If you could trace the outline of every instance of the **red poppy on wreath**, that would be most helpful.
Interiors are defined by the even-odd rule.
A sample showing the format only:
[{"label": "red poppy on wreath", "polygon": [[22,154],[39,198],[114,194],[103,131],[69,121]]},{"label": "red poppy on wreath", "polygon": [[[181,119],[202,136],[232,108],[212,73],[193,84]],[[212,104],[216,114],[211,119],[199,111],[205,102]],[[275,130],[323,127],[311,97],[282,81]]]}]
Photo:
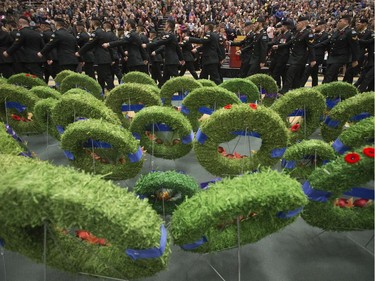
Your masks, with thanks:
[{"label": "red poppy on wreath", "polygon": [[11,114],[11,118],[16,121],[20,121],[21,119],[21,117],[17,115],[13,114]]},{"label": "red poppy on wreath", "polygon": [[32,78],[36,78],[37,76],[36,75],[32,75]]},{"label": "red poppy on wreath", "polygon": [[28,74],[25,74],[26,77],[30,77],[32,75]]},{"label": "red poppy on wreath", "polygon": [[257,104],[253,103],[251,103],[249,104],[250,108],[251,108],[255,110],[257,109]]},{"label": "red poppy on wreath", "polygon": [[374,158],[374,148],[372,147],[367,147],[363,149],[363,152],[367,157]]},{"label": "red poppy on wreath", "polygon": [[224,109],[231,109],[232,105],[230,104],[226,104],[228,105],[224,106]]},{"label": "red poppy on wreath", "polygon": [[349,153],[345,156],[344,160],[345,158],[345,160],[348,164],[352,164],[356,163],[360,161],[360,155],[356,153]]},{"label": "red poppy on wreath", "polygon": [[301,126],[299,125],[301,124],[296,123],[298,124],[295,124],[291,127],[291,131],[294,132],[300,131],[299,130]]}]

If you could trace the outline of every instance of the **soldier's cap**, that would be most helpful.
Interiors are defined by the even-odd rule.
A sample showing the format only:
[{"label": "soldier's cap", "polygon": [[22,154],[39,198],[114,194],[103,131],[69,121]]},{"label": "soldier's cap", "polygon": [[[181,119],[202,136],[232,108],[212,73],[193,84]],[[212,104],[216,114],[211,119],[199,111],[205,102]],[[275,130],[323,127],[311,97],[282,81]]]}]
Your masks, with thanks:
[{"label": "soldier's cap", "polygon": [[368,19],[366,18],[362,18],[358,21],[361,23],[365,23],[368,24]]},{"label": "soldier's cap", "polygon": [[264,23],[265,21],[266,20],[262,17],[258,17],[256,21],[257,22]]},{"label": "soldier's cap", "polygon": [[281,23],[281,24],[285,26],[293,26],[293,22],[290,20],[286,20]]},{"label": "soldier's cap", "polygon": [[326,21],[322,19],[320,20],[316,23],[316,26],[325,25],[326,23]]},{"label": "soldier's cap", "polygon": [[351,19],[350,15],[344,15],[340,16],[340,19],[345,19],[349,21],[351,20]]},{"label": "soldier's cap", "polygon": [[308,20],[308,17],[304,16],[300,16],[300,18],[299,16],[297,22],[306,21]]},{"label": "soldier's cap", "polygon": [[252,22],[251,21],[247,21],[246,23],[245,21],[245,28],[247,26],[251,26],[252,24]]},{"label": "soldier's cap", "polygon": [[28,18],[24,16],[21,16],[18,18],[26,21],[29,23],[30,22]]},{"label": "soldier's cap", "polygon": [[151,28],[149,32],[149,33],[153,33],[156,34],[157,33],[155,29],[153,28]]}]

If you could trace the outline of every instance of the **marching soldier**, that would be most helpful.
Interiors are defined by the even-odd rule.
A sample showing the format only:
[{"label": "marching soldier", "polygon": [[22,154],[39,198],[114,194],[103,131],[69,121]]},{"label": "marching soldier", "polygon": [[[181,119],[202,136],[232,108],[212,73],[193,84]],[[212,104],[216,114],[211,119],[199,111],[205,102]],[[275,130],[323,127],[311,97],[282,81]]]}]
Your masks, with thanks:
[{"label": "marching soldier", "polygon": [[163,45],[165,46],[165,57],[163,75],[162,83],[158,84],[161,86],[168,80],[172,77],[178,77],[178,66],[179,64],[183,65],[184,63],[182,54],[180,46],[178,45],[178,41],[174,33],[175,25],[175,20],[167,20],[166,24],[164,29],[166,33],[161,39],[151,43],[141,45],[145,48],[154,48],[159,47]]},{"label": "marching soldier", "polygon": [[[198,76],[195,70],[195,68],[194,64],[195,58],[194,54],[198,53],[197,52],[197,49],[193,48],[192,44],[189,42],[185,40],[183,40],[180,44],[182,50],[183,58],[184,62],[185,60],[185,64],[181,67],[180,74],[178,75],[182,76],[185,74],[186,70],[189,70],[194,79],[198,79]],[[183,29],[182,32],[182,36],[186,36],[188,31],[187,29]]]},{"label": "marching soldier", "polygon": [[[13,61],[13,73],[22,73],[23,71],[23,67],[19,57],[20,55],[21,50],[17,50],[19,51],[15,51],[11,56],[11,60]],[[6,23],[6,27],[9,32],[10,36],[11,36],[12,42],[14,42],[16,38],[16,34],[18,33],[17,23],[15,21],[11,20]]]},{"label": "marching soldier", "polygon": [[290,49],[290,53],[288,61],[288,66],[286,71],[285,82],[282,89],[280,93],[284,94],[290,90],[293,89],[299,88],[301,83],[301,79],[307,62],[310,61],[310,65],[311,67],[315,66],[316,62],[315,57],[315,52],[313,46],[314,39],[314,35],[310,33],[310,30],[306,28],[308,24],[308,18],[301,16],[298,20],[296,26],[296,32],[293,36],[291,42]]},{"label": "marching soldier", "polygon": [[218,68],[218,65],[220,61],[220,57],[222,57],[221,51],[219,45],[219,37],[217,33],[213,32],[214,26],[213,22],[206,22],[204,26],[204,30],[205,34],[203,38],[196,38],[185,36],[184,40],[192,43],[203,44],[200,48],[202,52],[202,70],[200,75],[200,79],[208,79],[208,77],[217,84],[221,84],[221,79]]},{"label": "marching soldier", "polygon": [[59,72],[63,70],[67,70],[76,71],[78,60],[75,53],[78,49],[76,38],[66,30],[65,23],[63,19],[55,19],[56,30],[51,36],[50,40],[38,54],[39,58],[46,57],[51,61],[51,57],[48,58],[47,55],[53,50],[51,49],[56,49],[58,58]]},{"label": "marching soldier", "polygon": [[[109,50],[112,52],[112,57],[114,61],[111,66],[111,70],[113,78],[113,80],[116,75],[117,80],[118,78],[119,85],[122,78],[122,74],[121,70],[119,66],[120,62],[121,54],[122,53],[124,52],[122,47],[118,46],[117,48],[113,48]],[[104,31],[110,34],[111,40],[112,42],[120,40],[118,38],[112,30],[112,23],[108,21],[107,21],[103,23],[103,27]]]},{"label": "marching soldier", "polygon": [[357,82],[358,89],[360,92],[373,91],[374,91],[374,42],[375,34],[373,31],[372,34],[371,38],[367,40],[361,39],[360,42],[367,50],[368,55],[367,59],[367,63],[365,65],[360,77]]},{"label": "marching soldier", "polygon": [[[0,76],[2,76],[6,78],[8,78],[13,75],[13,69],[12,65],[13,61],[12,57],[8,57],[0,56]],[[1,53],[8,49],[12,44],[13,42],[10,33],[3,29],[2,23],[0,21],[0,51]]]},{"label": "marching soldier", "polygon": [[[96,79],[95,73],[94,70],[94,54],[91,50],[83,54],[80,58],[80,60],[83,65],[82,69],[85,73],[85,74],[94,79]],[[90,35],[85,31],[85,27],[83,23],[79,22],[76,26],[77,30],[77,34],[76,39],[77,37],[77,43],[79,47],[80,48],[81,48],[87,43],[90,41]]]},{"label": "marching soldier", "polygon": [[7,58],[12,55],[17,51],[17,57],[22,65],[22,72],[33,74],[43,79],[43,75],[41,66],[42,60],[36,54],[43,48],[44,44],[43,39],[39,32],[32,30],[29,25],[29,20],[25,17],[21,16],[18,21],[19,30],[16,34],[15,40],[13,44],[7,50],[3,52],[3,56]]},{"label": "marching soldier", "polygon": [[113,79],[111,71],[111,65],[113,61],[112,53],[107,49],[101,46],[106,42],[110,42],[111,38],[110,34],[105,32],[101,27],[101,23],[99,19],[95,17],[91,19],[91,25],[93,30],[96,30],[92,34],[88,43],[85,44],[76,54],[77,56],[81,56],[87,53],[88,51],[93,50],[95,58],[94,62],[97,66],[98,81],[102,88],[103,92],[106,87],[109,90],[113,89],[114,87]]},{"label": "marching soldier", "polygon": [[241,63],[240,70],[240,77],[242,78],[246,77],[249,70],[250,64],[249,65],[250,59],[250,47],[252,43],[253,37],[252,26],[252,22],[246,22],[244,28],[244,29],[246,36],[242,41],[236,42],[229,41],[229,45],[232,46],[238,46],[242,48],[235,53],[240,56]]},{"label": "marching soldier", "polygon": [[305,85],[307,81],[309,76],[311,75],[312,79],[312,85],[313,87],[318,85],[318,74],[319,66],[324,64],[324,60],[325,52],[325,48],[324,46],[316,47],[315,46],[328,39],[329,35],[328,34],[325,30],[325,26],[326,22],[322,20],[317,23],[316,29],[315,27],[314,42],[314,46],[316,61],[317,63],[313,67],[309,66],[306,67],[301,83],[301,88]]},{"label": "marching soldier", "polygon": [[[160,46],[155,49],[147,49],[149,50],[150,64],[150,69],[151,75],[155,82],[159,83],[160,84],[162,80],[161,65],[163,63],[163,59],[162,55],[164,52],[165,46],[163,45],[161,46]],[[158,40],[159,40],[156,35],[156,33],[155,29],[151,29],[150,32],[150,40],[152,44]]]},{"label": "marching soldier", "polygon": [[[59,71],[58,60],[57,52],[56,49],[52,49],[49,55],[52,61],[49,65],[46,59],[44,63],[43,62],[44,70],[44,81],[48,84],[49,79],[50,75],[53,79],[55,77]],[[42,36],[45,44],[49,43],[51,39],[53,32],[49,23],[44,21],[45,22],[41,22],[40,27],[40,28],[42,32]]]},{"label": "marching soldier", "polygon": [[[149,39],[148,39],[146,31],[143,25],[142,24],[138,24],[140,25],[137,25],[137,31],[138,33],[142,44],[147,44],[149,43]],[[144,64],[142,67],[142,72],[149,74],[148,69],[148,64]],[[145,60],[149,61],[149,57],[147,53],[146,53],[147,55]]]},{"label": "marching soldier", "polygon": [[350,21],[350,16],[344,14],[337,23],[336,30],[329,39],[316,45],[315,48],[323,46],[329,47],[329,52],[327,62],[327,68],[325,72],[323,83],[328,83],[333,81],[337,81],[338,76],[340,68],[347,64],[351,62],[354,69],[358,64],[358,57],[359,53],[358,46],[358,39],[357,32],[351,29],[349,25]]}]

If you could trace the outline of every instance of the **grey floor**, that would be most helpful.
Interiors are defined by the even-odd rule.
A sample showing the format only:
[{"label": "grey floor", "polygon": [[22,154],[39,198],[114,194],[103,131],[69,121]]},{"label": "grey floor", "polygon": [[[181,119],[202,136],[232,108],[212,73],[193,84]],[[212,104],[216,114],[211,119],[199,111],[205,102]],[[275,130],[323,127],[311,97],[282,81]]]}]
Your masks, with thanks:
[{"label": "grey floor", "polygon": [[[300,218],[297,221],[279,232],[266,237],[259,242],[241,247],[240,252],[240,267],[241,279],[239,279],[238,249],[233,249],[211,254],[201,255],[185,252],[178,247],[172,246],[172,251],[167,270],[163,271],[152,277],[141,280],[148,281],[212,281],[221,280],[232,281],[236,280],[251,281],[329,281],[337,280],[344,281],[374,281],[374,231],[346,232],[340,233],[324,232],[320,229],[311,227]],[[48,268],[44,280],[44,265],[36,264],[20,254],[6,251],[0,258],[0,281],[41,281],[48,280],[52,281],[73,280],[79,281],[106,280],[112,279],[96,278],[80,274],[71,274]],[[215,178],[199,165],[193,151],[184,157],[174,161],[148,157],[142,170],[142,174],[147,173],[152,169],[159,170],[181,170],[192,176],[200,183]],[[57,141],[44,135],[34,136],[23,136],[30,149],[35,152],[40,159],[50,161],[57,165],[69,165],[68,161],[61,150]],[[137,178],[131,180],[116,182],[122,186],[127,186],[131,188]],[[244,153],[247,143],[240,141],[236,152]],[[228,150],[234,148],[235,140],[223,146]],[[261,145],[253,139],[253,149]],[[372,181],[369,185],[374,186]]]}]

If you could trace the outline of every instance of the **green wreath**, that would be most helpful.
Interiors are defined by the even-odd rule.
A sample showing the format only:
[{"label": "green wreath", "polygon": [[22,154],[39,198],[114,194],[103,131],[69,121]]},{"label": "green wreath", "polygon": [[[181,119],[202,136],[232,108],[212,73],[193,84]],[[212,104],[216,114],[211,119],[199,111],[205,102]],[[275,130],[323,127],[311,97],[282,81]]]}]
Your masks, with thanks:
[{"label": "green wreath", "polygon": [[374,117],[369,117],[360,121],[342,132],[332,145],[336,152],[342,154],[352,148],[372,143],[374,143]]},{"label": "green wreath", "polygon": [[92,96],[87,94],[84,90],[76,89],[72,89],[62,96],[61,98],[52,109],[52,121],[58,130],[62,133],[68,125],[82,118],[89,119],[87,118],[97,119],[101,119],[113,124],[117,125],[121,125],[120,121],[114,112],[110,109],[104,105],[104,103]]},{"label": "green wreath", "polygon": [[139,139],[141,144],[148,152],[156,157],[167,159],[176,159],[184,156],[189,153],[192,148],[192,144],[194,136],[191,125],[187,118],[173,108],[167,108],[159,106],[146,107],[136,115],[130,126],[130,130],[137,139]]},{"label": "green wreath", "polygon": [[76,74],[76,72],[69,70],[64,70],[60,72],[59,72],[54,79],[56,88],[59,88],[63,80],[68,76],[74,74]]},{"label": "green wreath", "polygon": [[54,107],[58,102],[59,101],[53,98],[46,98],[37,102],[34,107],[34,116],[36,121],[40,124],[41,128],[45,131],[50,135],[57,139],[60,139],[60,134],[56,128],[55,124],[53,123],[52,116],[52,112]]},{"label": "green wreath", "polygon": [[35,94],[35,95],[41,99],[51,98],[56,99],[60,99],[61,97],[61,93],[56,90],[51,88],[47,86],[35,86],[37,87],[33,87],[30,91]]},{"label": "green wreath", "polygon": [[206,87],[198,88],[194,90],[182,101],[181,112],[186,115],[192,125],[193,129],[196,131],[199,127],[200,122],[198,120],[205,114],[211,115],[215,110],[223,107],[228,104],[240,104],[241,102],[239,98],[233,93],[223,88],[215,86],[216,87]]},{"label": "green wreath", "polygon": [[69,75],[63,79],[60,85],[60,89],[61,93],[65,93],[71,89],[79,88],[82,89],[91,94],[98,99],[103,99],[102,93],[102,89],[98,82],[92,78],[86,75],[77,73],[74,73]]},{"label": "green wreath", "polygon": [[24,88],[8,84],[2,84],[0,87],[0,116],[3,122],[9,124],[17,133],[21,135],[26,134],[31,134],[40,133],[43,131],[38,122],[34,119],[32,114],[34,106],[39,99],[36,95],[32,93],[28,90]]},{"label": "green wreath", "polygon": [[278,87],[276,82],[271,76],[264,74],[255,74],[245,78],[248,79],[252,82],[258,87],[260,95],[264,95],[264,96],[262,100],[262,104],[265,106],[269,106],[279,97],[278,94]]},{"label": "green wreath", "polygon": [[[169,254],[169,244],[165,237],[165,229],[160,218],[147,202],[137,199],[134,195],[108,181],[104,181],[100,177],[78,172],[71,168],[54,166],[45,162],[6,155],[0,155],[1,182],[0,191],[0,220],[2,224],[0,231],[0,236],[5,242],[5,248],[22,254],[41,263],[43,247],[43,230],[45,224],[47,229],[47,236],[46,260],[48,265],[70,272],[85,272],[99,275],[130,279],[150,276],[161,270],[165,269]],[[105,243],[94,243],[95,241],[76,236],[76,231],[83,229],[92,233],[103,239],[95,238]],[[157,252],[153,258],[143,259],[142,249],[152,249]],[[134,259],[134,252],[141,254]],[[160,246],[165,243],[165,248]]]},{"label": "green wreath", "polygon": [[0,123],[0,154],[20,155],[23,156],[30,157],[32,156],[23,142],[17,135],[10,126],[3,123]]},{"label": "green wreath", "polygon": [[[172,100],[182,100],[187,96],[189,92],[193,91],[194,89],[202,87],[201,83],[199,83],[199,81],[192,79],[194,78],[181,76],[182,77],[175,77],[170,79],[161,87],[160,96],[164,102],[164,106],[171,106],[172,104]],[[174,94],[178,94],[177,96]]]},{"label": "green wreath", "polygon": [[232,92],[236,94],[241,101],[246,102],[253,103],[261,100],[259,90],[255,84],[251,81],[248,79],[239,78],[236,78],[225,81],[221,84],[219,86]]},{"label": "green wreath", "polygon": [[365,118],[370,116],[374,116],[374,102],[375,92],[367,92],[347,99],[341,102],[337,105],[329,112],[321,126],[321,133],[324,140],[328,142],[335,140],[341,133],[346,122],[357,122]]},{"label": "green wreath", "polygon": [[3,77],[0,76],[0,85],[3,84],[7,84],[7,79]]},{"label": "green wreath", "polygon": [[198,79],[200,80],[196,80],[204,87],[215,87],[218,85],[214,84],[216,83],[208,79]]},{"label": "green wreath", "polygon": [[66,156],[70,159],[75,166],[89,172],[103,175],[107,178],[116,180],[132,178],[136,176],[142,168],[143,162],[143,153],[138,143],[134,138],[129,131],[117,125],[100,120],[91,119],[76,122],[68,126],[61,138],[61,146],[65,151]]},{"label": "green wreath", "polygon": [[142,72],[136,71],[132,71],[123,75],[122,80],[123,83],[135,83],[148,85],[152,86],[157,87],[157,85],[155,81],[147,74]]},{"label": "green wreath", "polygon": [[218,251],[237,246],[237,218],[240,219],[240,244],[242,245],[255,242],[281,229],[295,220],[296,216],[308,202],[297,181],[275,171],[267,170],[259,173],[247,174],[231,179],[225,179],[210,186],[208,190],[198,193],[181,204],[173,214],[171,222],[171,232],[175,244],[179,245],[184,249],[202,253]]},{"label": "green wreath", "polygon": [[173,171],[167,171],[165,172],[153,172],[146,175],[142,175],[137,181],[133,191],[143,197],[148,198],[148,201],[159,214],[163,214],[163,203],[165,210],[165,214],[172,214],[176,207],[182,203],[187,198],[192,196],[199,191],[198,183],[190,176]]},{"label": "green wreath", "polygon": [[288,174],[292,177],[300,179],[306,179],[316,168],[321,166],[325,164],[330,161],[334,160],[336,156],[334,151],[332,147],[328,144],[323,141],[319,140],[304,140],[301,142],[293,145],[287,148],[282,162],[282,166]]},{"label": "green wreath", "polygon": [[358,92],[357,88],[353,85],[346,82],[339,81],[335,81],[333,82],[322,84],[314,87],[312,88],[320,92],[327,100],[327,106],[328,110],[332,109],[336,104],[342,100],[349,98],[358,94]]},{"label": "green wreath", "polygon": [[[304,191],[309,196],[310,202],[305,208],[302,216],[308,224],[330,231],[348,231],[370,229],[374,229],[374,205],[362,198],[365,194],[370,193],[369,197],[373,200],[374,195],[373,190],[361,189],[360,193],[356,192],[360,189],[352,188],[365,183],[374,179],[374,147],[363,147],[347,154],[328,164],[315,170],[304,184]],[[340,198],[343,194],[346,196],[356,197],[361,198],[354,201]],[[316,192],[319,193],[317,197]]]},{"label": "green wreath", "polygon": [[132,111],[137,111],[141,110],[145,106],[152,106],[157,105],[162,106],[161,101],[159,96],[155,92],[155,88],[150,86],[134,83],[126,83],[128,84],[123,84],[111,90],[105,101],[106,106],[113,110],[114,113],[116,113],[121,122],[124,127],[129,127],[130,123],[129,119],[124,116],[123,112]]},{"label": "green wreath", "polygon": [[[197,133],[194,148],[197,158],[200,163],[206,170],[215,175],[222,176],[233,176],[257,169],[259,165],[272,166],[278,162],[286,148],[288,137],[288,132],[283,122],[276,112],[263,106],[242,104],[229,106],[214,112],[210,118],[203,121],[200,128]],[[220,143],[227,142],[235,138],[237,135],[254,136],[262,139],[262,144],[260,150],[250,157],[244,157],[240,159],[232,159],[224,156],[217,150]]]},{"label": "green wreath", "polygon": [[[325,108],[325,101],[323,96],[316,90],[308,88],[301,88],[296,90],[290,91],[277,100],[270,108],[277,112],[290,130],[290,141],[294,143],[307,138],[319,128],[321,117]],[[288,117],[292,119],[292,123],[299,118],[303,118],[302,124],[298,123],[291,125]]]},{"label": "green wreath", "polygon": [[15,74],[8,78],[7,83],[10,84],[23,87],[27,89],[31,89],[36,86],[47,86],[47,85],[43,80],[39,78],[35,75],[30,74],[26,73],[18,73],[20,74]]}]

